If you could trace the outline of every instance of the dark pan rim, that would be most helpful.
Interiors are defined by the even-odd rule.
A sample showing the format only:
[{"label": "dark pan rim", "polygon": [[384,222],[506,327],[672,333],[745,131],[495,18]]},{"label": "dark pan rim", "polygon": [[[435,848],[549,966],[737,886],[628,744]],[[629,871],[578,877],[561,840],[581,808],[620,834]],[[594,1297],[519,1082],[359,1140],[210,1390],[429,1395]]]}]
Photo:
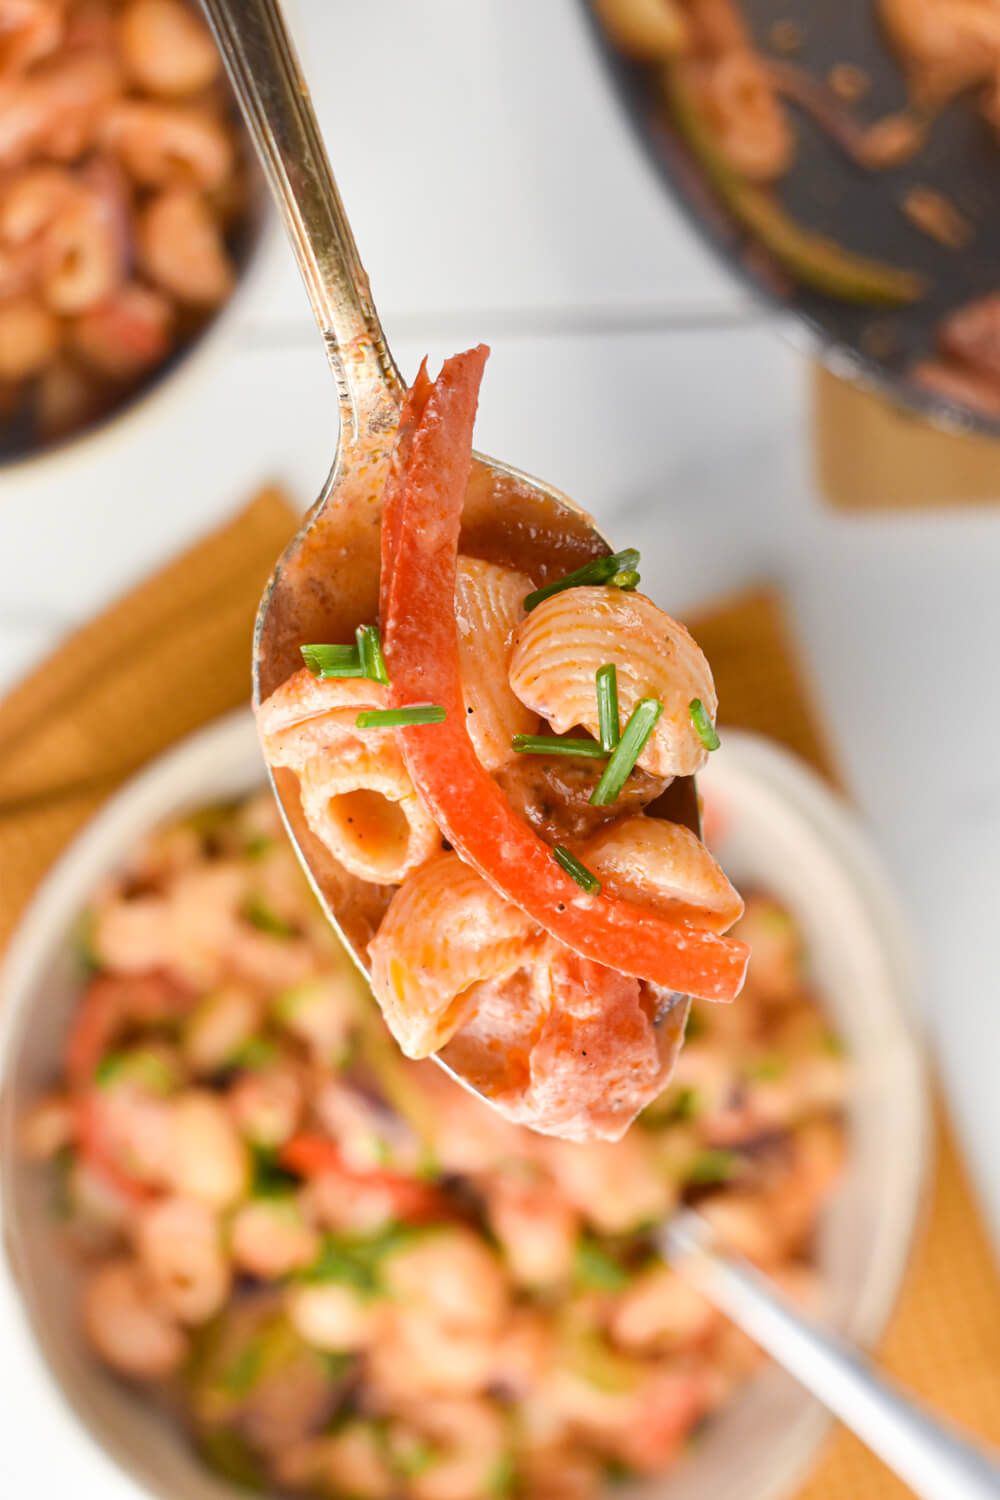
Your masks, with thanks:
[{"label": "dark pan rim", "polygon": [[[770,260],[767,250],[751,239],[706,182],[703,171],[671,123],[665,109],[654,113],[636,80],[642,65],[623,56],[610,40],[595,11],[593,0],[578,0],[609,83],[648,162],[689,225],[736,282],[759,303],[794,325],[801,337],[785,329],[784,336],[801,351],[818,360],[833,375],[848,380],[887,400],[900,414],[925,418],[948,433],[1000,438],[1000,417],[991,417],[950,398],[923,388],[904,374],[891,369],[874,356],[834,336],[808,307],[797,305],[776,286],[789,275]],[[771,274],[754,270],[754,263],[770,268]],[[753,248],[753,257],[746,256],[747,245]]]}]

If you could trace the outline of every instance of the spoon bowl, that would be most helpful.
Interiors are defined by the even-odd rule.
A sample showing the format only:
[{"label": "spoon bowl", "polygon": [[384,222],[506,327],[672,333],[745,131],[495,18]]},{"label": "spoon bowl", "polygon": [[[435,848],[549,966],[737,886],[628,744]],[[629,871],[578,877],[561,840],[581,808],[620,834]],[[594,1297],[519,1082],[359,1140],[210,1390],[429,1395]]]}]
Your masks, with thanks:
[{"label": "spoon bowl", "polygon": [[[381,500],[405,387],[388,347],[324,147],[313,107],[277,0],[204,0],[204,6],[290,237],[330,361],[339,398],[340,436],[334,463],[320,497],[275,568],[259,610],[254,638],[253,683],[255,707],[301,666],[300,644],[310,641],[350,642],[358,626],[376,619],[378,606]],[[502,462],[475,453],[465,500],[460,548],[464,554],[524,571],[540,585],[612,550],[589,516],[562,492]],[[364,972],[368,972],[367,949],[391,898],[392,888],[370,884],[342,868],[305,823],[295,773],[277,768],[270,773],[288,833],[326,914]],[[693,778],[678,778],[649,810],[699,831],[699,813]],[[675,1005],[663,1009],[679,1042],[682,1032]]]}]

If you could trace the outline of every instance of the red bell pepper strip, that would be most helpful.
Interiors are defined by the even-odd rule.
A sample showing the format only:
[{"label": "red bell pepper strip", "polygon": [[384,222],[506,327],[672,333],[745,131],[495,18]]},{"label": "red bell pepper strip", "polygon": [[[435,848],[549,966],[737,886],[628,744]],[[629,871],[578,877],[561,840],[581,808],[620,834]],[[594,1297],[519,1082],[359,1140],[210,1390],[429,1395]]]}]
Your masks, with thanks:
[{"label": "red bell pepper strip", "polygon": [[572,950],[612,969],[707,1000],[732,1000],[742,987],[749,953],[747,946],[604,893],[589,896],[555,862],[552,849],[518,816],[476,756],[465,726],[454,601],[457,553],[464,494],[471,466],[472,432],[480,382],[488,351],[481,346],[448,360],[433,385],[421,377],[404,404],[401,457],[384,497],[382,570],[387,580],[383,634],[393,707],[432,702],[446,708],[446,719],[438,724],[402,727],[396,730],[413,784],[449,842],[491,885]]},{"label": "red bell pepper strip", "polygon": [[279,1151],[280,1164],[295,1175],[306,1179],[329,1176],[360,1188],[369,1187],[385,1192],[399,1218],[408,1223],[426,1222],[454,1215],[444,1195],[432,1185],[382,1168],[364,1170],[348,1166],[335,1142],[322,1135],[302,1133],[289,1139]]},{"label": "red bell pepper strip", "polygon": [[392,572],[392,563],[397,551],[397,532],[401,517],[405,475],[418,422],[432,389],[425,358],[421,364],[414,382],[405,394],[388,474],[383,492],[383,507],[381,531],[380,618],[385,622],[389,612],[389,594]]}]

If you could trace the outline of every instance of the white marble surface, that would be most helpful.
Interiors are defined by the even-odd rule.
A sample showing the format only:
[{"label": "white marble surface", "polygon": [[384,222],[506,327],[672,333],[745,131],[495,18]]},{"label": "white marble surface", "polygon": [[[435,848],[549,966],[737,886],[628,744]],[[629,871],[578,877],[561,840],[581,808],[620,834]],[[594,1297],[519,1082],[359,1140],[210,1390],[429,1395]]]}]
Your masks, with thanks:
[{"label": "white marble surface", "polygon": [[[977,1181],[1000,1237],[998,1014],[995,952],[1000,873],[1000,719],[996,659],[1000,628],[1000,510],[857,519],[824,509],[812,483],[806,430],[807,368],[772,321],[749,307],[662,199],[619,116],[570,0],[374,0],[297,0],[302,43],[343,191],[402,368],[484,337],[493,345],[478,434],[481,445],[553,480],[593,509],[617,539],[642,546],[654,590],[678,610],[731,586],[771,579],[784,587],[834,746],[909,909],[924,959],[923,1014]],[[305,503],[320,486],[334,448],[336,419],[329,381],[295,272],[280,254],[231,347],[212,370],[146,421],[64,464],[32,468],[0,479],[0,690],[13,682],[77,623],[231,510],[263,479],[281,478]],[[78,1500],[115,1500],[129,1490],[91,1453],[46,1442],[53,1415],[3,1334],[11,1313],[0,1298],[0,1493],[35,1500],[71,1491]]]}]

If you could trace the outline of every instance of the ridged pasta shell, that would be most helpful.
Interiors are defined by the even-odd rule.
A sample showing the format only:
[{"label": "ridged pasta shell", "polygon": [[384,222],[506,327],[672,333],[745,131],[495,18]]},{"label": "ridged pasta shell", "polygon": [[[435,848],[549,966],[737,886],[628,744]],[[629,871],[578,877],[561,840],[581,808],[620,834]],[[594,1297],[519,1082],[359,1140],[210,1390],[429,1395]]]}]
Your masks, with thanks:
[{"label": "ridged pasta shell", "polygon": [[523,574],[482,560],[460,556],[457,563],[456,608],[459,636],[459,652],[467,729],[479,760],[489,772],[498,769],[513,758],[512,739],[515,734],[530,734],[538,729],[537,717],[518,700],[508,682],[508,671],[514,631],[524,615],[523,600],[533,587],[532,580]]},{"label": "ridged pasta shell", "polygon": [[639,1111],[659,1095],[668,1082],[682,1038],[687,1001],[678,1001],[658,1026],[655,1022],[660,997],[647,985],[578,956],[549,938],[518,972],[504,980],[478,985],[470,995],[469,1015],[442,1053],[443,1059],[495,1105],[506,1118],[542,1133],[580,1141],[620,1139]]},{"label": "ridged pasta shell", "polygon": [[693,775],[705,762],[708,755],[691,721],[690,703],[698,698],[714,723],[718,705],[708,661],[687,630],[645,596],[608,587],[584,587],[566,590],[545,600],[528,615],[515,633],[509,681],[518,698],[561,734],[582,726],[597,738],[599,732],[595,673],[606,663],[616,664],[622,727],[641,698],[655,698],[663,704],[663,712],[637,764],[653,776]]},{"label": "ridged pasta shell", "polygon": [[372,987],[389,1026],[406,1056],[422,1058],[442,1047],[462,1022],[469,1007],[469,992],[478,982],[509,977],[529,959],[539,929],[512,903],[506,901],[454,853],[443,853],[417,869],[395,895],[370,949]]}]

